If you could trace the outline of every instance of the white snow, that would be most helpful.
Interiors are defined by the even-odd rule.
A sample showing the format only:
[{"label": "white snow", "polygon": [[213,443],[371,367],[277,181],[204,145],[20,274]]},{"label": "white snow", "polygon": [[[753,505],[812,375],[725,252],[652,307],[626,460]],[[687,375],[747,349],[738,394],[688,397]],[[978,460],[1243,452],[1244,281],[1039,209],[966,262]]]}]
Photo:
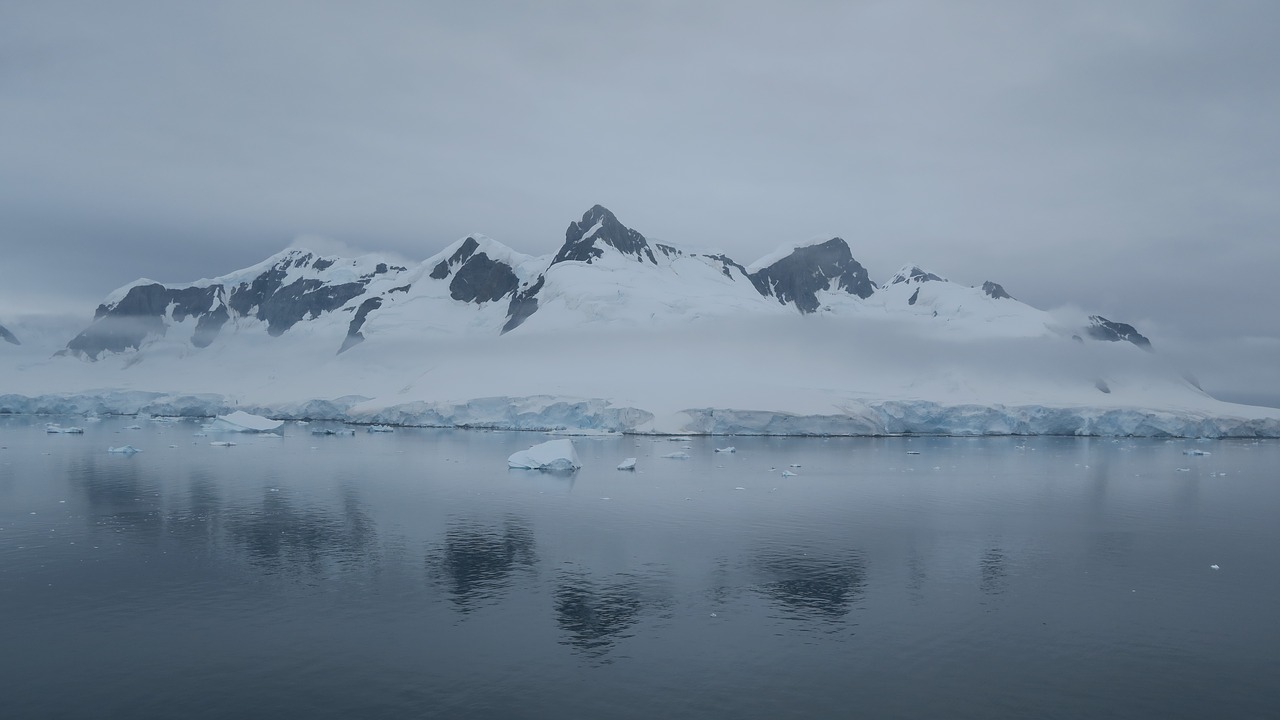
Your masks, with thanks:
[{"label": "white snow", "polygon": [[635,470],[637,461],[637,458],[631,457],[630,458],[626,458],[617,466],[617,470],[623,471],[628,470]]},{"label": "white snow", "polygon": [[256,433],[276,430],[284,424],[284,420],[274,420],[261,416],[242,411],[236,411],[226,415],[218,415],[215,420],[204,427],[206,431]]},{"label": "white snow", "polygon": [[526,450],[514,453],[508,459],[509,468],[556,471],[572,471],[580,468],[581,464],[572,441],[566,438],[553,440],[535,445]]}]

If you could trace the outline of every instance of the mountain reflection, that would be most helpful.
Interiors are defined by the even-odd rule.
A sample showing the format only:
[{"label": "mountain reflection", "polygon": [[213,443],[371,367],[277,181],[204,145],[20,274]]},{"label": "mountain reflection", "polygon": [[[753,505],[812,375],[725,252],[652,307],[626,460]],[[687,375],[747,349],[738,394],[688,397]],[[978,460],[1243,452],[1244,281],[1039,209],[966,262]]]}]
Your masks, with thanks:
[{"label": "mountain reflection", "polygon": [[569,574],[559,580],[555,594],[555,611],[558,624],[567,637],[561,642],[571,645],[589,655],[598,657],[608,651],[618,640],[632,637],[626,631],[635,625],[646,606],[646,600],[640,584],[631,576],[621,576],[619,581],[607,584],[599,584],[580,574]]},{"label": "mountain reflection", "polygon": [[833,621],[842,618],[849,610],[853,603],[862,597],[866,587],[865,565],[860,555],[852,554],[845,558],[816,556],[805,553],[791,553],[786,555],[776,554],[757,560],[757,570],[769,579],[761,585],[761,591],[785,611],[798,618]]},{"label": "mountain reflection", "polygon": [[532,568],[537,562],[533,531],[520,518],[508,517],[500,528],[488,527],[470,522],[452,524],[446,532],[442,549],[428,556],[429,571],[438,574],[446,581],[452,599],[459,612],[467,613],[494,598],[509,586],[512,573],[521,568]]},{"label": "mountain reflection", "polygon": [[110,528],[116,532],[153,542],[160,540],[163,529],[163,520],[158,485],[144,481],[136,463],[120,462],[121,458],[112,457],[104,459],[94,458],[73,465],[70,474],[74,484],[83,492],[90,508],[95,525]]},{"label": "mountain reflection", "polygon": [[369,559],[376,547],[375,528],[353,491],[348,490],[343,496],[343,510],[341,514],[321,509],[296,507],[283,493],[269,491],[264,493],[261,508],[232,511],[228,525],[231,538],[249,552],[251,561],[262,565],[319,568],[327,558],[342,561],[363,561]]},{"label": "mountain reflection", "polygon": [[1003,593],[1007,587],[1007,580],[1006,557],[1002,550],[998,548],[994,548],[983,554],[980,563],[981,574],[980,589],[984,594],[995,595]]}]

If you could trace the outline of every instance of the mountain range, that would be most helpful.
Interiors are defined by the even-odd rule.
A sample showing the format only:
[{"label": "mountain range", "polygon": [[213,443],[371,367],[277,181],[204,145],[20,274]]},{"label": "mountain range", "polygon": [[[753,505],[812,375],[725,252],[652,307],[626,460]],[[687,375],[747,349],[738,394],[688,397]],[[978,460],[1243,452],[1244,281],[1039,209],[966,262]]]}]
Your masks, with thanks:
[{"label": "mountain range", "polygon": [[878,284],[841,237],[786,245],[746,266],[722,252],[652,242],[597,204],[570,225],[555,253],[531,257],[478,233],[461,239],[419,264],[399,262],[389,256],[336,257],[293,247],[246,269],[179,285],[140,279],[109,294],[81,330],[39,356],[33,341],[0,353],[0,412],[118,412],[207,415],[238,408],[275,417],[436,426],[668,433],[870,435],[898,433],[1219,436],[1280,436],[1280,411],[1218,402],[1160,354],[1158,345],[1130,324],[1071,310],[1034,308],[992,279],[968,286],[911,263]]}]

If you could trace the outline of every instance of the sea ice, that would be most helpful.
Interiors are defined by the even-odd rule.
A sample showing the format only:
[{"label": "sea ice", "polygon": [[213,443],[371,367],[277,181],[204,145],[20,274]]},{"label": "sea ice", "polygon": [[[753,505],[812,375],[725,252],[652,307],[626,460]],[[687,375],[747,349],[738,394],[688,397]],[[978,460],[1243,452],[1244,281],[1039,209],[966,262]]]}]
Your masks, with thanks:
[{"label": "sea ice", "polygon": [[132,454],[141,452],[141,450],[131,445],[127,445],[119,447],[109,447],[108,453],[127,454]]},{"label": "sea ice", "polygon": [[736,453],[736,447],[732,446],[723,448],[716,448],[714,453]]},{"label": "sea ice", "polygon": [[781,472],[781,477],[793,477],[797,476],[797,473],[796,473],[789,470]]},{"label": "sea ice", "polygon": [[682,460],[689,459],[690,455],[686,452],[680,451],[662,455],[661,457],[667,459],[678,459]]},{"label": "sea ice", "polygon": [[235,446],[235,442],[223,441],[211,441],[209,444],[216,447],[231,447]]},{"label": "sea ice", "polygon": [[73,426],[63,427],[53,423],[48,423],[45,427],[46,433],[63,434],[83,434],[84,432],[83,428]]},{"label": "sea ice", "polygon": [[1196,449],[1188,449],[1183,451],[1183,455],[1194,456],[1207,456],[1211,454],[1210,452],[1202,450]]},{"label": "sea ice", "polygon": [[570,471],[577,470],[581,465],[572,440],[566,439],[557,439],[535,445],[526,450],[519,451],[511,455],[508,459],[509,468],[537,470],[562,471]]},{"label": "sea ice", "polygon": [[236,411],[227,415],[218,415],[214,421],[202,428],[209,431],[234,432],[264,432],[279,429],[284,423],[280,420],[275,420],[241,411]]},{"label": "sea ice", "polygon": [[394,432],[394,428],[388,426],[382,425],[372,425],[367,428],[367,433],[390,433]]},{"label": "sea ice", "polygon": [[632,457],[630,458],[626,458],[617,466],[617,470],[635,470],[636,466],[637,458]]}]

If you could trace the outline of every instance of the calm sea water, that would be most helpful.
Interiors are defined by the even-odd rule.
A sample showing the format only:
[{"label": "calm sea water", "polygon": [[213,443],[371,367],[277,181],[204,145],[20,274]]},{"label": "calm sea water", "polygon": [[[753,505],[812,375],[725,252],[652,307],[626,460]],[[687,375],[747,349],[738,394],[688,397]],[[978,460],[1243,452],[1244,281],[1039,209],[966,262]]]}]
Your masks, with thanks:
[{"label": "calm sea water", "polygon": [[[283,438],[197,436],[199,423],[116,418],[85,425],[85,435],[46,435],[43,418],[0,419],[0,718],[597,718],[965,717],[980,718],[1275,718],[1280,705],[1280,443],[1059,438],[719,439],[575,439],[585,467],[571,477],[507,470],[505,457],[547,437],[538,434],[419,430],[323,437],[290,423]],[[109,454],[106,448],[128,443],[144,450],[133,457]],[[631,455],[640,459],[635,474],[613,469]],[[688,461],[660,457],[683,449]]]}]

